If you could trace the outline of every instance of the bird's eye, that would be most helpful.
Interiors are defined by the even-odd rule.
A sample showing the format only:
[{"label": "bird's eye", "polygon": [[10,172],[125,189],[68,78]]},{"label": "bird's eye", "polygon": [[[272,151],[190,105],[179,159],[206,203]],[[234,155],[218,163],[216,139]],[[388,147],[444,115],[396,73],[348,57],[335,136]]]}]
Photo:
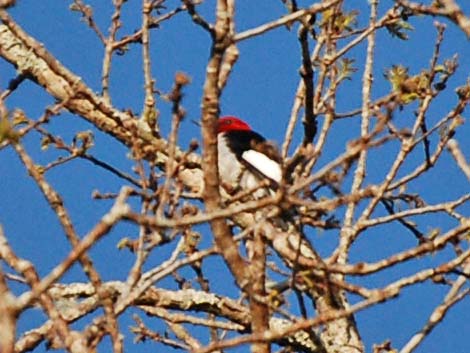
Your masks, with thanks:
[{"label": "bird's eye", "polygon": [[228,125],[229,125],[233,122],[230,120],[225,120],[225,124]]}]

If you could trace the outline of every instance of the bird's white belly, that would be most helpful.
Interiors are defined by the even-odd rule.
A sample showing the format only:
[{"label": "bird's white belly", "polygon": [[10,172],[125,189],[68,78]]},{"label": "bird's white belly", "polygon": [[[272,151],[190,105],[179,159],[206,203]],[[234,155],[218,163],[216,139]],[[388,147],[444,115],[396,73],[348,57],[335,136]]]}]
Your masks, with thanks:
[{"label": "bird's white belly", "polygon": [[231,152],[226,144],[222,135],[218,135],[218,166],[219,174],[221,181],[229,184],[233,184],[237,183],[240,179],[242,171],[242,168],[240,164],[235,155]]}]

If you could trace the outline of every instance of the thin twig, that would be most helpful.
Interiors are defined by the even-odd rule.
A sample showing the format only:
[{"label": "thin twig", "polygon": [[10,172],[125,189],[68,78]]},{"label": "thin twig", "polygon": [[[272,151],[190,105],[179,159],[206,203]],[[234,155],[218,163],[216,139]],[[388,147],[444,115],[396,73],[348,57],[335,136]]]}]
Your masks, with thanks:
[{"label": "thin twig", "polygon": [[291,23],[297,21],[303,17],[316,14],[324,11],[335,5],[341,1],[339,0],[331,0],[329,1],[317,3],[308,8],[299,10],[288,15],[286,15],[278,19],[255,28],[241,32],[235,35],[232,39],[235,42],[239,42],[253,37],[258,36],[271,30]]},{"label": "thin twig", "polygon": [[[371,99],[373,74],[374,57],[374,53],[376,38],[375,31],[372,31],[368,37],[368,42],[364,73],[362,80],[363,85],[362,94],[361,136],[363,138],[369,134],[370,120],[371,119],[369,107]],[[339,246],[337,250],[338,260],[339,263],[346,263],[349,251],[349,248],[352,243],[354,233],[352,230],[353,221],[357,203],[353,202],[348,204],[344,218],[344,225],[342,229]],[[360,189],[366,177],[366,173],[368,150],[364,148],[360,153],[358,158],[351,190],[351,194]],[[378,0],[374,0],[370,2],[370,14],[369,27],[374,28],[377,20],[378,4]]]}]

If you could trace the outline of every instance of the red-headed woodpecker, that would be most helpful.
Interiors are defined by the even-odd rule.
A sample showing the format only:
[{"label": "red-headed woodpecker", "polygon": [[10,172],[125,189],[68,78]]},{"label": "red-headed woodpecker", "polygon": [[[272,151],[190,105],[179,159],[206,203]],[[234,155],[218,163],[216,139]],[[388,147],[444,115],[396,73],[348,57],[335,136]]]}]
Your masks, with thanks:
[{"label": "red-headed woodpecker", "polygon": [[[276,186],[281,182],[282,176],[282,172],[279,153],[276,147],[259,134],[253,131],[249,125],[241,119],[231,116],[226,116],[219,119],[218,124],[218,162],[219,174],[222,182],[231,186],[239,186],[244,190],[248,190],[257,188],[262,180],[267,179],[272,187]],[[254,196],[264,196],[263,193],[258,193]]]}]

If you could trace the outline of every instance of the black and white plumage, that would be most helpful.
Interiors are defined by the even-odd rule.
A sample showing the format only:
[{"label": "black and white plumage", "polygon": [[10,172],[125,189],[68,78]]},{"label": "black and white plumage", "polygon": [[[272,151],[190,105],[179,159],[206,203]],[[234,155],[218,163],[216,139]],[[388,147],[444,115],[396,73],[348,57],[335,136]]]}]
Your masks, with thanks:
[{"label": "black and white plumage", "polygon": [[[277,148],[258,133],[254,132],[248,124],[241,119],[231,116],[227,116],[219,119],[218,124],[218,165],[221,181],[225,184],[233,186],[238,186],[244,190],[248,190],[257,188],[262,180],[267,179],[272,188],[276,188],[282,180],[282,171],[279,154]],[[256,197],[263,196],[267,193],[264,191],[255,193]]]}]

